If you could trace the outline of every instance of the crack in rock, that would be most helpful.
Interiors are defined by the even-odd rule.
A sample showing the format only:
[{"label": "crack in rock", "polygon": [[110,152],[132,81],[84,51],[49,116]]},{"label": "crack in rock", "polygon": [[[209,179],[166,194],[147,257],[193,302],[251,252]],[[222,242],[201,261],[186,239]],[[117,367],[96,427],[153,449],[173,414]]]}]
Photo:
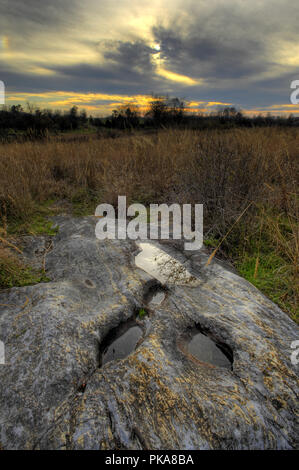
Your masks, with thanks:
[{"label": "crack in rock", "polygon": [[[291,343],[299,338],[299,327],[283,312],[253,286],[216,260],[204,269],[208,255],[204,248],[195,253],[186,253],[177,242],[154,243],[146,253],[148,272],[144,271],[144,250],[136,256],[139,267],[135,266],[136,244],[129,240],[98,240],[95,236],[95,217],[74,218],[59,216],[56,221],[60,228],[45,259],[45,269],[52,282],[7,290],[0,293],[0,339],[4,342],[6,364],[0,366],[0,446],[4,449],[141,449],[298,449],[298,367],[291,362]],[[147,313],[140,322],[145,326],[142,341],[127,356],[99,368],[99,345],[111,331],[134,316],[141,308]],[[213,367],[202,361],[195,361],[178,348],[179,339],[197,325],[217,343],[233,352],[233,370],[222,367]],[[160,302],[152,302],[157,291],[161,294]]]}]

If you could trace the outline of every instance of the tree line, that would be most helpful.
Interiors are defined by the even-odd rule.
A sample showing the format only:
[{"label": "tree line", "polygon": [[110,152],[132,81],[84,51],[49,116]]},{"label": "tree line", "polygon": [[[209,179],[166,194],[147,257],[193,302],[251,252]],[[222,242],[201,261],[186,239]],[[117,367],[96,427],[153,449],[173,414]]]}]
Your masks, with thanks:
[{"label": "tree line", "polygon": [[243,127],[279,126],[299,126],[299,118],[292,115],[285,117],[280,116],[262,115],[250,117],[245,115],[234,107],[222,107],[209,114],[199,114],[192,113],[185,101],[181,99],[162,96],[154,96],[145,112],[141,113],[138,106],[130,104],[121,106],[113,111],[111,115],[105,118],[100,117],[88,116],[85,110],[79,110],[77,106],[73,106],[70,110],[64,111],[34,108],[31,104],[27,104],[27,110],[20,105],[5,106],[0,112],[0,139],[9,136],[20,135],[24,137],[34,138],[43,137],[49,133],[53,134],[62,132],[88,129],[92,128],[97,129],[102,128],[126,130],[153,128],[182,127],[196,129]]}]

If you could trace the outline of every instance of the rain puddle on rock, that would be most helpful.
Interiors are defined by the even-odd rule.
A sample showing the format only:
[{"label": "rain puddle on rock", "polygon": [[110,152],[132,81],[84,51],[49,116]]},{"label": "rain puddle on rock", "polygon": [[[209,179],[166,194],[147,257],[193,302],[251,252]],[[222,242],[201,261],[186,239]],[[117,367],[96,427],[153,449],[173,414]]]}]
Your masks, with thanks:
[{"label": "rain puddle on rock", "polygon": [[232,354],[228,350],[224,351],[225,346],[221,346],[216,343],[206,335],[195,330],[183,340],[184,345],[182,349],[197,359],[201,362],[211,364],[215,366],[227,368],[232,370]]},{"label": "rain puddle on rock", "polygon": [[146,242],[139,242],[138,245],[142,250],[135,258],[135,262],[136,266],[142,269],[155,278],[163,284],[168,283],[181,285],[198,283],[197,279],[190,273],[182,263],[152,243]]},{"label": "rain puddle on rock", "polygon": [[134,320],[129,321],[122,324],[110,331],[104,340],[102,345],[100,349],[100,367],[111,361],[125,358],[129,355],[135,350],[137,345],[143,334],[142,328],[137,325]]}]

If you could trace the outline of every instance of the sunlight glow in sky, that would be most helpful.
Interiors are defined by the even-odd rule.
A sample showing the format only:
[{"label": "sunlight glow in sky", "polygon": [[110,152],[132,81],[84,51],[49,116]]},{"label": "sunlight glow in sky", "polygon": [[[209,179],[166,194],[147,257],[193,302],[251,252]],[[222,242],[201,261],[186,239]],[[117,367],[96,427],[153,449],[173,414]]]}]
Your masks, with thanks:
[{"label": "sunlight glow in sky", "polygon": [[285,0],[283,9],[280,0],[209,0],[122,0],[117,2],[113,0],[50,0],[41,7],[40,0],[0,0],[0,78],[6,85],[6,104],[25,103],[29,101],[40,106],[65,109],[74,104],[101,115],[111,111],[113,104],[132,102],[144,107],[152,93],[182,97],[193,103],[201,103],[197,110],[209,110],[213,107],[208,103],[229,104],[240,108],[247,112],[299,113],[297,108],[289,102],[291,80],[299,79],[299,3],[292,0]]}]

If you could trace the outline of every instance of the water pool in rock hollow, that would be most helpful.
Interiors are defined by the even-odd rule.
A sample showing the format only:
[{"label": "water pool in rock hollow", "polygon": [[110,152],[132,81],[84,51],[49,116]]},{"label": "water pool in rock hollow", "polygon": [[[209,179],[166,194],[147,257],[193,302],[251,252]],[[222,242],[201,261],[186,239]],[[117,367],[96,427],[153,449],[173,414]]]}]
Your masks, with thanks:
[{"label": "water pool in rock hollow", "polygon": [[108,335],[104,341],[105,346],[103,348],[101,352],[101,361],[100,365],[102,366],[111,361],[125,358],[132,353],[135,349],[139,341],[143,334],[142,328],[131,321],[122,324],[118,327],[112,330]]},{"label": "water pool in rock hollow", "polygon": [[232,368],[232,362],[227,356],[213,340],[204,334],[196,330],[189,336],[188,334],[188,339],[185,339],[185,350],[197,359],[202,362],[211,364],[215,366],[222,367],[230,369]]}]

